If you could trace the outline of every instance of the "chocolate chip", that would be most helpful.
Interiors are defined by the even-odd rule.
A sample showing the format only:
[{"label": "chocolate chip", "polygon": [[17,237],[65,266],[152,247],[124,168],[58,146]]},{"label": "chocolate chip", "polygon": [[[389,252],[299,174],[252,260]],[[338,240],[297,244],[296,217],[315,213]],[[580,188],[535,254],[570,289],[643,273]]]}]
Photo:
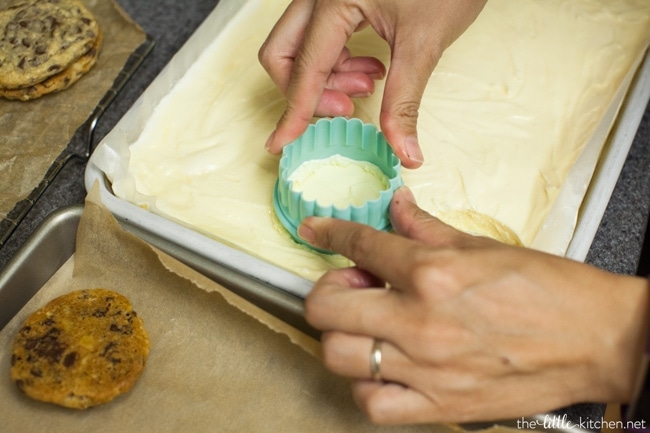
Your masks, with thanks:
[{"label": "chocolate chip", "polygon": [[34,367],[35,368],[30,369],[30,373],[32,376],[39,377],[39,378],[42,377],[42,372],[41,370]]},{"label": "chocolate chip", "polygon": [[92,314],[92,316],[97,317],[105,317],[110,308],[110,304],[105,307],[106,308],[100,309],[96,309]]},{"label": "chocolate chip", "polygon": [[75,351],[69,353],[64,357],[63,364],[66,368],[70,368],[76,361],[78,355]]},{"label": "chocolate chip", "polygon": [[51,363],[58,363],[66,349],[67,346],[59,341],[58,337],[60,334],[60,330],[56,328],[51,328],[46,334],[39,337],[26,339],[24,346],[27,351],[31,351],[39,357],[45,359]]},{"label": "chocolate chip", "polygon": [[110,331],[115,332],[119,332],[123,334],[124,335],[130,335],[133,333],[133,329],[131,325],[127,324],[121,327],[114,323],[109,326]]},{"label": "chocolate chip", "polygon": [[117,346],[117,343],[113,342],[109,342],[104,348],[104,349],[100,354],[100,356],[105,357],[107,356],[112,349],[116,346]]}]

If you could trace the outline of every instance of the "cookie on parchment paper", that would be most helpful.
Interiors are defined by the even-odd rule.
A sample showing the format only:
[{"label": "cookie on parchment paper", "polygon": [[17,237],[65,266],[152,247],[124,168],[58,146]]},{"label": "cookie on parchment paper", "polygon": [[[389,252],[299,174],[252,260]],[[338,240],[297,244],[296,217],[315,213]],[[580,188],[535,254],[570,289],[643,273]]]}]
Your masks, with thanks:
[{"label": "cookie on parchment paper", "polygon": [[99,25],[92,13],[86,8],[80,0],[32,0],[0,11],[0,89],[18,89],[32,86],[64,71],[92,50],[97,48],[100,35]]},{"label": "cookie on parchment paper", "polygon": [[46,94],[59,92],[66,89],[76,82],[92,68],[97,60],[103,39],[101,29],[95,45],[75,62],[64,70],[48,78],[43,81],[27,87],[15,89],[4,89],[0,88],[0,97],[13,100],[19,100],[26,101],[38,98]]},{"label": "cookie on parchment paper", "polygon": [[13,342],[11,364],[11,378],[24,393],[35,399],[77,409],[83,409],[111,401],[115,397],[130,390],[142,373],[149,353],[150,343],[143,321],[133,310],[130,301],[122,295],[106,289],[89,289],[68,293],[53,300],[27,318],[17,333]]}]

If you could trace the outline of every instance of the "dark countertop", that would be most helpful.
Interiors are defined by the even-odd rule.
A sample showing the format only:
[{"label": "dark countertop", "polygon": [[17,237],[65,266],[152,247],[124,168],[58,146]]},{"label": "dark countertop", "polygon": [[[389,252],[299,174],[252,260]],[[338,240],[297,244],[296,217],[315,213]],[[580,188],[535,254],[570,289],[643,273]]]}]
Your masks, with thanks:
[{"label": "dark countertop", "polygon": [[[629,154],[587,258],[587,262],[612,272],[634,274],[637,269],[650,207],[650,105],[648,105]],[[182,2],[175,0],[160,0],[149,2],[133,0],[117,0],[127,12],[155,40],[156,46],[100,119],[95,132],[95,143],[99,142],[113,127],[214,7],[219,0],[189,0]],[[0,251],[0,270],[42,220],[53,211],[68,205],[83,203],[85,192],[83,181],[84,163],[79,160],[71,160],[48,188]],[[588,416],[598,420],[602,413],[602,406],[586,405],[569,409],[570,418],[576,419]],[[81,139],[75,138],[81,147]]]}]

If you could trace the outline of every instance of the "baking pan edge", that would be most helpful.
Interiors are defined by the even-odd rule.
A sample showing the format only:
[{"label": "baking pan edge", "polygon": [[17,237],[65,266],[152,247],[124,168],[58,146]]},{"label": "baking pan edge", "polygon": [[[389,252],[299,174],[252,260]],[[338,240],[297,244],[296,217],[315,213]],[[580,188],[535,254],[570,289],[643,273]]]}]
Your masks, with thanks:
[{"label": "baking pan edge", "polygon": [[[0,272],[0,330],[4,327],[11,319],[66,261],[75,252],[76,232],[84,207],[80,204],[65,207],[51,213],[41,224]],[[276,289],[266,283],[245,276],[240,273],[214,262],[178,245],[154,235],[124,219],[118,220],[123,229],[133,234],[229,289],[235,293],[311,336],[318,337],[319,333],[307,324],[303,316],[303,302],[301,298]]]}]

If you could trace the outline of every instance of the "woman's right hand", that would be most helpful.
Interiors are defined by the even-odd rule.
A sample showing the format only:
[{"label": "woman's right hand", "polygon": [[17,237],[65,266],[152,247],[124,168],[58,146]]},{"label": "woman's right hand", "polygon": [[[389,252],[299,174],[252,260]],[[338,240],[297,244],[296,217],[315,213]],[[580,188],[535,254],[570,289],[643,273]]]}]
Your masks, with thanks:
[{"label": "woman's right hand", "polygon": [[354,109],[351,98],[369,95],[374,91],[374,80],[383,77],[386,68],[378,60],[370,57],[352,57],[345,46],[352,34],[366,25],[370,25],[388,44],[391,50],[391,63],[388,71],[380,115],[380,127],[405,168],[417,168],[423,163],[423,157],[418,143],[416,123],[421,99],[428,80],[443,52],[476,19],[487,0],[346,0],[294,0],[277,23],[260,50],[259,57],[261,63],[279,88],[287,96],[287,107],[265,147],[276,155],[287,144],[304,132],[313,116],[351,116]]},{"label": "woman's right hand", "polygon": [[[390,210],[394,233],[381,232],[362,224],[330,218],[306,218],[299,228],[299,235],[313,245],[348,256],[358,267],[330,270],[316,282],[305,303],[305,316],[311,325],[323,331],[322,346],[325,365],[335,373],[352,379],[352,392],[359,405],[374,422],[385,424],[438,422],[451,423],[511,419],[545,412],[579,402],[629,402],[633,396],[647,336],[649,285],[645,278],[617,275],[569,259],[462,233],[419,209],[409,189],[402,187],[395,192]],[[374,341],[383,341],[379,380],[373,376],[369,361]]]}]

